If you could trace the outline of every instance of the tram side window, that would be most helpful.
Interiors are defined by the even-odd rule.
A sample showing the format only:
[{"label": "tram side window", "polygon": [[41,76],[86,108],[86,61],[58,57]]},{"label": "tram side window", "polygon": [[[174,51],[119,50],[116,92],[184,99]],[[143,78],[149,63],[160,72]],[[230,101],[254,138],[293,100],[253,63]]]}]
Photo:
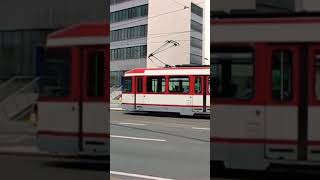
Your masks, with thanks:
[{"label": "tram side window", "polygon": [[143,92],[143,79],[141,78],[137,78],[137,92],[139,93]]},{"label": "tram side window", "polygon": [[42,68],[40,83],[40,96],[45,97],[66,97],[71,94],[70,90],[71,70],[71,52],[69,48],[50,48],[46,50],[46,54]]},{"label": "tram side window", "polygon": [[211,94],[211,86],[210,77],[208,77],[208,93]]},{"label": "tram side window", "polygon": [[132,91],[132,78],[130,77],[125,77],[123,81],[123,93],[131,93]]},{"label": "tram side window", "polygon": [[105,95],[105,52],[103,51],[96,51],[98,52],[93,52],[89,54],[87,65],[88,70],[87,71],[87,79],[88,77],[87,86],[87,95],[90,97],[101,97]]},{"label": "tram side window", "polygon": [[202,78],[200,77],[196,77],[195,80],[195,93],[197,94],[201,94],[202,92]]},{"label": "tram side window", "polygon": [[293,91],[293,78],[292,67],[293,69],[292,60],[292,54],[290,51],[278,50],[273,53],[272,60],[272,97],[274,100],[287,101],[292,99]]},{"label": "tram side window", "polygon": [[320,53],[316,55],[315,70],[315,93],[317,100],[320,100]]},{"label": "tram side window", "polygon": [[189,94],[189,85],[190,87],[189,77],[170,77],[169,80],[169,92],[172,93],[178,93]]},{"label": "tram side window", "polygon": [[245,49],[223,49],[214,51],[211,62],[213,62],[211,68],[211,76],[213,79],[212,84],[214,85],[212,91],[214,97],[217,98],[229,99],[244,100],[248,100],[253,98],[254,94],[254,84],[253,80],[254,74],[254,58],[252,49],[244,48]]},{"label": "tram side window", "polygon": [[147,77],[147,92],[150,93],[164,93],[166,88],[166,84],[165,77]]}]

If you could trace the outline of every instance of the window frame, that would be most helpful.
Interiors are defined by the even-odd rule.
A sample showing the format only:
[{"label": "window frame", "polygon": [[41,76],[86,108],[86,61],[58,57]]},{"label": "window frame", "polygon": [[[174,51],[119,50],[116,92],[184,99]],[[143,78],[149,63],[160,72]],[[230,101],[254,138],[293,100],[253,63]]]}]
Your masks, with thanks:
[{"label": "window frame", "polygon": [[[78,83],[74,81],[75,77],[77,77],[78,76],[77,71],[74,67],[79,64],[76,61],[74,55],[74,53],[79,53],[79,49],[77,48],[71,47],[50,47],[50,49],[55,50],[64,49],[68,49],[69,53],[69,64],[70,68],[69,77],[69,91],[68,95],[64,96],[53,96],[41,95],[41,91],[39,97],[39,101],[50,101],[65,102],[74,101],[74,98],[76,98],[77,94],[74,87],[79,86],[76,84]],[[46,54],[44,62],[44,64],[47,58],[47,53],[44,54]],[[49,48],[48,48],[44,51],[47,52]],[[40,82],[41,84],[41,80],[40,78]]]},{"label": "window frame", "polygon": [[[255,45],[243,43],[237,43],[235,44],[219,44],[215,45],[211,44],[211,53],[212,55],[215,50],[215,52],[219,51],[230,52],[251,52],[252,56],[252,67],[253,69],[252,74],[253,72],[252,80],[253,80],[252,84],[253,90],[253,94],[251,98],[247,99],[232,98],[216,97],[209,91],[208,93],[213,96],[215,104],[255,104],[257,100],[257,88],[258,90],[257,83],[257,78],[258,74],[256,70],[258,69],[257,64],[259,60],[258,58],[257,60],[257,48]],[[210,76],[210,83],[212,84],[214,83],[212,73]],[[210,73],[213,69],[212,65],[215,63],[211,63],[210,69]],[[215,89],[211,85],[210,88],[213,93]],[[212,58],[211,56],[211,61],[213,62]]]},{"label": "window frame", "polygon": [[[145,88],[146,94],[167,94],[168,85],[167,81],[167,77],[163,75],[154,75],[150,76],[146,76],[145,81]],[[149,92],[148,90],[149,84],[148,86],[149,80],[149,78],[156,78],[154,77],[159,78],[161,77],[164,78],[165,85],[165,89],[164,92]],[[152,87],[152,84],[151,85]]]},{"label": "window frame", "polygon": [[[300,74],[299,65],[299,47],[297,46],[283,44],[285,45],[271,45],[271,47],[269,47],[268,55],[267,72],[267,89],[266,93],[267,97],[266,99],[266,103],[270,105],[289,106],[295,106],[299,104],[300,89],[299,85],[300,83],[299,79]],[[283,101],[275,100],[273,99],[272,88],[272,61],[273,52],[278,50],[284,50],[291,51],[292,53],[292,70],[293,74],[292,78],[293,86],[292,84],[293,91],[291,100],[287,101]]]}]

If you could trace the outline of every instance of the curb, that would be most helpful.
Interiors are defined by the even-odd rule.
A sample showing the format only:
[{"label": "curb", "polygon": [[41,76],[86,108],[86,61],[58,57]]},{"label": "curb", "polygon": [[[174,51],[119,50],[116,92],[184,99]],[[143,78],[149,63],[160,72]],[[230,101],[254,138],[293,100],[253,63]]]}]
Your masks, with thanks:
[{"label": "curb", "polygon": [[124,111],[124,109],[120,108],[110,108],[110,110],[115,111]]}]

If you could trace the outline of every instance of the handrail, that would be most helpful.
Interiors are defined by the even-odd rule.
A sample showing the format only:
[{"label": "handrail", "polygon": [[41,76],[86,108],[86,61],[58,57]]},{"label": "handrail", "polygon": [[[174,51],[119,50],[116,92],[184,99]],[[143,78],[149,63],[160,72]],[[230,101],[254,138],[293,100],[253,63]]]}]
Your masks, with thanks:
[{"label": "handrail", "polygon": [[34,83],[38,81],[40,78],[41,77],[36,77],[38,78],[35,78],[29,83],[20,89],[13,93],[2,101],[1,100],[0,105],[2,102],[2,104],[9,100],[11,97],[15,96],[26,89],[32,85],[34,85]]},{"label": "handrail", "polygon": [[12,82],[16,79],[16,76],[13,77],[4,82],[0,84],[0,89],[6,86]]}]

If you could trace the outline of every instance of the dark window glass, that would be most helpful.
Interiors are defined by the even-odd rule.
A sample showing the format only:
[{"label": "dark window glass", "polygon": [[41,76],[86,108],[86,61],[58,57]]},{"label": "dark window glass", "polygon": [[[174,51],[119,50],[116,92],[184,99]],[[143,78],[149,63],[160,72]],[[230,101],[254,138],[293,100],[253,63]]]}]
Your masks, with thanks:
[{"label": "dark window glass", "polygon": [[139,17],[143,17],[148,15],[147,14],[148,5],[141,5],[143,6],[139,6],[131,8],[118,11],[114,12],[111,13],[110,19],[111,23],[117,22],[124,21],[132,19]]},{"label": "dark window glass", "polygon": [[48,49],[46,52],[46,57],[44,61],[43,68],[43,70],[41,74],[40,89],[40,95],[46,97],[66,97],[70,95],[70,90],[71,68],[71,57],[70,48],[54,48],[52,49]]},{"label": "dark window glass", "polygon": [[203,29],[203,25],[193,20],[191,22],[191,29],[198,32],[202,33]]},{"label": "dark window glass", "polygon": [[142,78],[138,78],[137,81],[137,92],[139,93],[143,92],[143,79]]},{"label": "dark window glass", "polygon": [[195,93],[197,94],[201,94],[202,90],[202,78],[200,77],[196,77],[195,80]]},{"label": "dark window glass", "polygon": [[193,3],[192,2],[191,9],[192,13],[193,13],[201,17],[203,17],[203,9],[195,4]]},{"label": "dark window glass", "polygon": [[88,97],[101,97],[105,95],[105,54],[102,50],[97,52],[93,52],[89,53],[89,55],[87,65],[87,81],[87,93]]},{"label": "dark window glass", "polygon": [[189,77],[170,77],[169,80],[169,92],[172,93],[181,93],[188,94],[189,92],[189,85],[190,85],[189,81]]},{"label": "dark window glass", "polygon": [[292,99],[293,91],[292,87],[293,88],[292,59],[292,54],[290,51],[280,50],[274,52],[272,58],[272,95],[274,100],[287,101]]},{"label": "dark window glass", "polygon": [[202,49],[202,40],[192,37],[191,38],[191,46],[197,48]]},{"label": "dark window glass", "polygon": [[213,51],[212,59],[211,62],[213,62],[211,66],[211,75],[213,78],[213,92],[214,98],[238,99],[247,100],[252,98],[254,94],[253,76],[254,74],[254,63],[253,54],[252,50],[246,49],[225,49]]},{"label": "dark window glass", "polygon": [[126,93],[131,93],[132,91],[132,78],[130,77],[125,77],[123,81],[123,92]]},{"label": "dark window glass", "polygon": [[165,89],[166,85],[165,77],[147,77],[147,92],[152,93],[164,93],[166,88]]},{"label": "dark window glass", "polygon": [[320,100],[320,54],[317,54],[315,58],[316,58],[315,67],[315,93],[317,100]]}]

